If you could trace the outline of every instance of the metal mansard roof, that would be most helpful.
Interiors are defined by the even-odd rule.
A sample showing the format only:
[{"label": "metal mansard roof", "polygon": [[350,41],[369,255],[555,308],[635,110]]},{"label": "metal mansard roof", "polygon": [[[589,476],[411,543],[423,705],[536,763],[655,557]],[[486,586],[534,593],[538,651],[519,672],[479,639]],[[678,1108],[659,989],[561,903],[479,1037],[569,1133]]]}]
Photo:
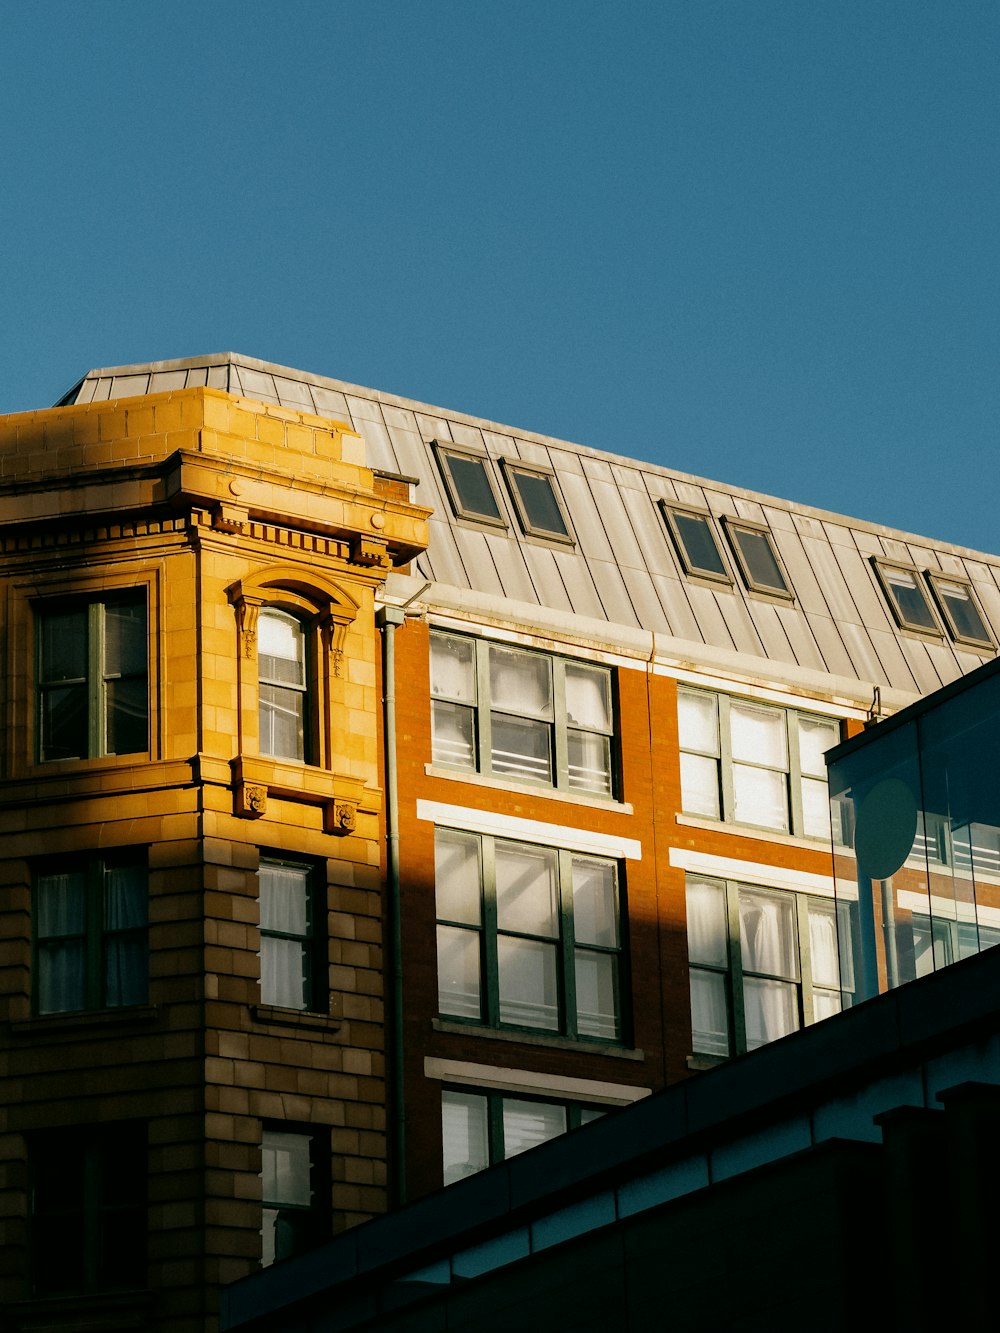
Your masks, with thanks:
[{"label": "metal mansard roof", "polygon": [[[996,652],[989,639],[1000,643],[1000,558],[845,517],[313,374],[231,354],[92,370],[62,399],[60,405],[117,399],[202,385],[346,422],[366,439],[369,466],[419,480],[418,501],[433,508],[430,545],[413,570],[422,580],[482,599],[483,605],[514,604],[550,613],[563,625],[575,618],[634,638],[637,631],[689,647],[692,664],[704,653],[728,660],[781,666],[804,677],[852,682],[898,694],[898,702],[929,692],[973,669]],[[441,445],[479,457],[472,467],[488,477],[500,517],[488,522],[460,512],[442,467]],[[550,473],[572,539],[560,540],[530,530],[512,464],[527,465],[528,476]],[[685,570],[680,542],[665,520],[664,507],[707,516],[726,579]],[[778,596],[747,571],[733,523],[745,524],[766,563],[769,548],[792,595]],[[979,644],[955,625],[939,587],[944,581],[981,610]],[[905,596],[923,597],[928,624],[911,623]],[[902,571],[902,599],[886,584],[887,571]]]}]

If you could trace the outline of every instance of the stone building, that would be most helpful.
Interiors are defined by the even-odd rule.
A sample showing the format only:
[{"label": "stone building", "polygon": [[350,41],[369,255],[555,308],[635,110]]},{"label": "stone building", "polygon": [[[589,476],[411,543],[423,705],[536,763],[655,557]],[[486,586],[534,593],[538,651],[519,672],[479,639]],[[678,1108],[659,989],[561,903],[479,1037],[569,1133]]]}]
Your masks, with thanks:
[{"label": "stone building", "polygon": [[0,420],[0,543],[6,652],[0,852],[4,889],[2,1010],[3,1304],[12,1328],[213,1328],[219,1288],[267,1263],[840,1010],[854,997],[850,893],[835,897],[830,821],[823,754],[875,714],[898,709],[994,656],[1000,624],[1000,559],[313,375],[228,355],[90,372],[55,408]]}]

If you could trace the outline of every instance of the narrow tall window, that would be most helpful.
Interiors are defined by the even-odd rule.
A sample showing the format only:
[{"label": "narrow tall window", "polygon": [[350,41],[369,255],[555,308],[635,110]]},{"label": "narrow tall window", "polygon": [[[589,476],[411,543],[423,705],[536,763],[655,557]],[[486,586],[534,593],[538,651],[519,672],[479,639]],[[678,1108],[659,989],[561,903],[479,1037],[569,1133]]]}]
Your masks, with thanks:
[{"label": "narrow tall window", "polygon": [[32,1294],[36,1297],[64,1297],[145,1287],[146,1278],[147,1201],[146,1129],[143,1125],[119,1124],[93,1129],[49,1130],[29,1139],[29,1209]]},{"label": "narrow tall window", "polygon": [[145,864],[130,858],[78,858],[72,863],[46,867],[36,875],[34,900],[35,978],[35,1010],[39,1015],[145,1004],[148,981],[147,924],[147,872]]},{"label": "narrow tall window", "polygon": [[258,616],[258,658],[260,749],[262,754],[276,758],[305,761],[307,757],[307,691],[306,638],[301,622],[289,613],[273,608],[263,608]]},{"label": "narrow tall window", "polygon": [[328,1210],[321,1187],[322,1167],[316,1138],[307,1133],[293,1132],[277,1127],[264,1127],[262,1134],[262,1267],[288,1258],[320,1242],[328,1229]]},{"label": "narrow tall window", "polygon": [[133,593],[83,605],[55,607],[41,610],[38,616],[38,658],[39,756],[44,761],[136,753],[148,750],[148,656],[146,599],[144,593]]},{"label": "narrow tall window", "polygon": [[316,976],[318,967],[311,866],[262,860],[259,869],[260,917],[260,979],[262,1003],[297,1010],[317,1009],[321,978]]}]

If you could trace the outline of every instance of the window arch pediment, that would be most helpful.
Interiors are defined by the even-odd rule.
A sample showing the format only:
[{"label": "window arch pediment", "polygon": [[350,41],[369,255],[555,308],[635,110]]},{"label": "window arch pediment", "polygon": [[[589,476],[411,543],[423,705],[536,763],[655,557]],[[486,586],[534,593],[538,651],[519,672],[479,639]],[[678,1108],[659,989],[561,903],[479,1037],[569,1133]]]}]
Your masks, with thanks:
[{"label": "window arch pediment", "polygon": [[320,627],[329,638],[331,650],[338,656],[346,629],[356,618],[359,608],[357,601],[339,584],[320,573],[306,572],[295,566],[272,566],[239,580],[227,589],[228,599],[235,609],[243,656],[253,658],[258,617],[261,606],[273,606],[284,609]]}]

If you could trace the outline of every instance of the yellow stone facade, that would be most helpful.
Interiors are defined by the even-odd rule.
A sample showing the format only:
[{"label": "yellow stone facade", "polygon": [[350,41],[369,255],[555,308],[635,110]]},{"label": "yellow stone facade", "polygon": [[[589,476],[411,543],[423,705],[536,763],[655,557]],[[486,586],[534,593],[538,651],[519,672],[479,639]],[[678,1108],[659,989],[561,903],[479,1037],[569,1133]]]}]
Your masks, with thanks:
[{"label": "yellow stone facade", "polygon": [[[329,1214],[336,1230],[386,1207],[379,638],[374,621],[374,595],[389,571],[403,566],[427,544],[427,511],[412,504],[406,483],[370,472],[359,435],[329,420],[200,388],[0,418],[0,592],[5,640],[0,788],[0,875],[2,879],[0,1117],[0,1294],[8,1327],[192,1329],[213,1328],[218,1287],[255,1269],[261,1255],[261,1125],[321,1126],[333,1170]],[[143,1124],[148,1138],[149,1291],[87,1300],[34,1299],[27,1264],[31,1145],[44,1144],[46,1131],[120,1123]],[[31,900],[39,865],[83,863],[118,849],[139,849],[148,862],[148,1003],[39,1015]],[[47,609],[91,605],[125,591],[143,594],[148,630],[148,747],[139,753],[42,758],[38,683],[39,619]],[[258,866],[262,854],[308,861],[320,873],[327,954],[323,1012],[290,1012],[261,1002]],[[308,763],[261,754],[257,638],[258,615],[271,606],[291,613],[303,627],[307,656]]]}]

